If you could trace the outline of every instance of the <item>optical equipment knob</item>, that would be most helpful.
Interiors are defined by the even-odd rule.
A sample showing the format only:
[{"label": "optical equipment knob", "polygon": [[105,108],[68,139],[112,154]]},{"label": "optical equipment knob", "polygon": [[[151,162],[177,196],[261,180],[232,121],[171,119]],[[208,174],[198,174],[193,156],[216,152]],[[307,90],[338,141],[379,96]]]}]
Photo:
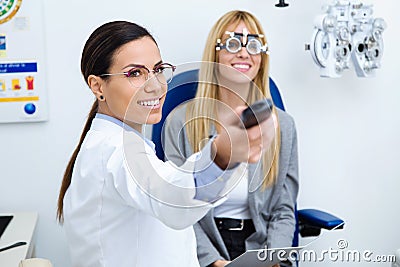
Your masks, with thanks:
[{"label": "optical equipment knob", "polygon": [[286,3],[285,4],[285,0],[279,0],[279,3],[278,3],[274,6],[279,7],[286,7],[290,5]]}]

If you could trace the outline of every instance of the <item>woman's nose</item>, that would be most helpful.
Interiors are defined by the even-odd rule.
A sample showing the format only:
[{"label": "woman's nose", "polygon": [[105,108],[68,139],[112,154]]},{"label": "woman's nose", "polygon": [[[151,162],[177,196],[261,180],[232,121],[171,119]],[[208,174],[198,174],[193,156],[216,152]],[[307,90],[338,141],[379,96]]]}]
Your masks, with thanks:
[{"label": "woman's nose", "polygon": [[150,73],[149,75],[149,79],[146,82],[144,88],[145,92],[149,93],[154,92],[158,92],[162,90],[164,85],[160,83],[155,74],[154,73]]},{"label": "woman's nose", "polygon": [[243,58],[247,58],[250,57],[250,56],[246,48],[247,47],[243,47],[238,51],[237,56],[238,57]]}]

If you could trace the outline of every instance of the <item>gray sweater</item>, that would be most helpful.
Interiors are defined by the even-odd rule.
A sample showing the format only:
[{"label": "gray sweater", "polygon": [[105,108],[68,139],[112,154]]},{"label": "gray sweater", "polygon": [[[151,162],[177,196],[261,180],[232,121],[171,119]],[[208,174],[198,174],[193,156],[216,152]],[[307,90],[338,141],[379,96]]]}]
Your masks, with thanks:
[{"label": "gray sweater", "polygon": [[[246,249],[274,248],[291,247],[295,229],[295,218],[294,211],[299,187],[298,168],[297,136],[295,124],[293,118],[285,112],[278,109],[278,115],[281,132],[281,143],[279,165],[279,172],[276,183],[272,186],[264,190],[260,188],[253,192],[249,192],[248,197],[250,212],[256,231],[246,239]],[[173,161],[175,164],[180,165],[192,154],[192,149],[186,137],[185,120],[186,114],[186,105],[182,105],[171,112],[167,119],[163,133],[164,140],[163,144],[166,158]],[[199,260],[201,266],[207,266],[215,261],[219,259],[231,260],[228,253],[221,236],[214,222],[213,209],[211,209],[194,227],[197,240],[197,252]],[[262,169],[261,164],[250,164],[248,172],[249,177],[253,177],[253,175],[261,175]]]}]

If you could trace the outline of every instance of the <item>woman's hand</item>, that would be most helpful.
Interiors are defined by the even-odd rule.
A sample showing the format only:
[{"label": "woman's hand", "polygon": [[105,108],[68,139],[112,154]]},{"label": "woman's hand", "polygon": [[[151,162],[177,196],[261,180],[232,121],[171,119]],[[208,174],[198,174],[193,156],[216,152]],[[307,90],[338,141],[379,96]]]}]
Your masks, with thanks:
[{"label": "woman's hand", "polygon": [[216,261],[210,266],[215,267],[222,267],[228,264],[229,262],[230,264],[230,261],[222,260],[218,260]]},{"label": "woman's hand", "polygon": [[[222,267],[226,265],[232,261],[220,260],[218,260],[216,261],[210,266],[215,267]],[[280,264],[276,264],[271,267],[280,267]]]},{"label": "woman's hand", "polygon": [[260,160],[263,153],[271,144],[275,136],[275,124],[276,118],[273,113],[270,118],[260,124],[247,129],[242,128],[239,116],[246,107],[242,106],[235,109],[235,113],[231,112],[223,118],[224,119],[219,128],[219,134],[214,141],[213,152],[215,156],[214,161],[222,169],[230,168],[241,162],[245,162],[254,163]]}]

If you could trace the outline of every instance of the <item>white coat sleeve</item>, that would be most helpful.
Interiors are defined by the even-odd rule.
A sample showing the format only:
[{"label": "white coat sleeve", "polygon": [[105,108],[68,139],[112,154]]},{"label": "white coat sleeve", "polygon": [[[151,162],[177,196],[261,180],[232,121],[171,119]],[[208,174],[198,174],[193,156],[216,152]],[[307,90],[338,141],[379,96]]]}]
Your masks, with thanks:
[{"label": "white coat sleeve", "polygon": [[[178,167],[171,162],[164,162],[158,159],[153,150],[141,139],[134,134],[128,134],[124,136],[124,145],[116,148],[107,158],[106,169],[107,175],[112,181],[117,191],[126,204],[143,211],[157,218],[166,225],[174,229],[183,229],[192,225],[202,218],[213,205],[209,202],[196,199],[196,188],[194,180],[194,175],[196,172],[196,166],[202,170],[212,163],[211,156],[211,145],[208,145],[202,150],[201,157],[197,154],[192,155],[182,166]],[[222,172],[220,177],[215,177],[212,187],[224,188],[227,178],[230,177],[233,170]],[[215,196],[214,201],[223,197]]]}]

